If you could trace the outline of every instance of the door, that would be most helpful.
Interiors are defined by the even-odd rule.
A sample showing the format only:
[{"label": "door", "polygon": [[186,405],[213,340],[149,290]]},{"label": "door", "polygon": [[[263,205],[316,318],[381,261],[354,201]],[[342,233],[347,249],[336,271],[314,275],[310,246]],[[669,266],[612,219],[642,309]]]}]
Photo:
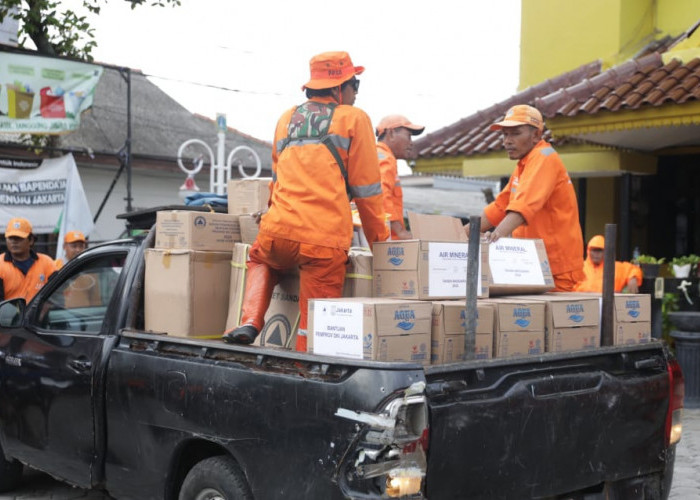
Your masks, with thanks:
[{"label": "door", "polygon": [[31,304],[22,327],[0,333],[0,358],[3,362],[0,414],[0,421],[5,439],[4,446],[11,455],[38,468],[83,487],[91,486],[96,451],[95,427],[97,392],[101,388],[100,376],[104,371],[103,352],[111,327],[106,320],[127,253],[127,251],[98,255],[75,262],[53,277]]}]

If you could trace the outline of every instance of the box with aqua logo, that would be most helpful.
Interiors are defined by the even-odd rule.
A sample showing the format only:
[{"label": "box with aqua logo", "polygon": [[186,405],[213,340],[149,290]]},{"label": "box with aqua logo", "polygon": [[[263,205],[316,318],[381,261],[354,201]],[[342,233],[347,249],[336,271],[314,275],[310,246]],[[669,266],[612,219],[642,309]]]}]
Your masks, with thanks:
[{"label": "box with aqua logo", "polygon": [[[614,345],[645,343],[651,341],[651,296],[647,294],[637,294],[615,293],[614,298],[613,328],[614,332]],[[574,293],[563,293],[551,294],[566,296],[570,298],[577,297],[593,298],[598,301],[598,309],[602,310],[602,293],[576,292]]]},{"label": "box with aqua logo", "polygon": [[[466,298],[466,272],[468,252],[467,238],[460,220],[453,217],[437,215],[428,215],[409,213],[411,231],[416,239],[396,241],[376,242],[373,246],[374,296],[425,300]],[[480,255],[477,290],[477,297],[486,297],[488,293],[488,272]]]},{"label": "box with aqua logo", "polygon": [[337,299],[313,299],[309,301],[308,330],[308,351],[317,354],[368,360],[414,362],[426,365],[430,363],[431,318],[432,304],[428,302],[373,298],[341,298]]},{"label": "box with aqua logo", "polygon": [[651,299],[649,294],[630,294],[616,293],[614,299],[615,306],[614,321],[614,341],[615,345],[645,343],[650,341],[651,337]]},{"label": "box with aqua logo", "polygon": [[544,353],[545,348],[545,303],[541,301],[511,298],[491,298],[482,300],[487,303],[493,304],[496,310],[496,319],[494,331],[494,344],[493,357],[501,357],[521,356]]},{"label": "box with aqua logo", "polygon": [[600,306],[597,298],[564,293],[560,294],[548,294],[526,296],[528,300],[542,300],[545,304],[545,352],[559,352],[572,350],[591,349],[599,347],[600,343]]},{"label": "box with aqua logo", "polygon": [[[465,301],[433,301],[431,345],[431,364],[441,364],[461,361],[465,359],[465,352],[464,345],[466,322]],[[487,359],[492,358],[494,322],[494,306],[480,301],[477,306],[476,337],[474,355],[474,359]]]}]

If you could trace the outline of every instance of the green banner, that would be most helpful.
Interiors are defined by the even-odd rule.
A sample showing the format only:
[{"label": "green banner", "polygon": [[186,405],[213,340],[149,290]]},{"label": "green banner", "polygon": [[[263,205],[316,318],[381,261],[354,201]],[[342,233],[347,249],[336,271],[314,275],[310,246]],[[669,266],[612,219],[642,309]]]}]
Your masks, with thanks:
[{"label": "green banner", "polygon": [[80,126],[80,113],[92,106],[95,88],[103,71],[102,66],[55,58],[0,52],[0,132],[43,134],[59,134],[75,130]]}]

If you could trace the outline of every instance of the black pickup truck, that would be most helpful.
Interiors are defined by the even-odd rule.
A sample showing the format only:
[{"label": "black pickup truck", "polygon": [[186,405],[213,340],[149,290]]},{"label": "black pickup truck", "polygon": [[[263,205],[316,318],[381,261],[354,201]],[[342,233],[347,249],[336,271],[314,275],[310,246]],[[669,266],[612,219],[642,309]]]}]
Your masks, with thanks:
[{"label": "black pickup truck", "polygon": [[347,360],[270,348],[228,345],[215,340],[193,340],[143,332],[144,250],[153,244],[151,236],[114,241],[87,250],[60,270],[27,306],[21,298],[0,303],[0,489],[10,491],[19,483],[24,464],[77,486],[104,490],[114,497],[132,499],[339,499],[343,498],[516,499],[661,499],[669,496],[676,444],[679,438],[684,381],[678,365],[661,342],[519,358],[479,360],[425,367],[418,364]]}]

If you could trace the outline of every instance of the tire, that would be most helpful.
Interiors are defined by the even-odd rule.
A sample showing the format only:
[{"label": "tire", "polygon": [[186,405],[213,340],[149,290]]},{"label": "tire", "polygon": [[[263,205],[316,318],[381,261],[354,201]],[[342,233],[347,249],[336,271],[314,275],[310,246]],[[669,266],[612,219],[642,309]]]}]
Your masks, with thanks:
[{"label": "tire", "polygon": [[14,490],[19,484],[21,480],[23,471],[23,465],[16,460],[8,461],[4,459],[4,455],[1,446],[0,449],[0,492],[8,492]]},{"label": "tire", "polygon": [[185,478],[179,494],[179,500],[253,500],[252,494],[242,471],[231,457],[225,456],[216,456],[198,462],[188,473]]}]

